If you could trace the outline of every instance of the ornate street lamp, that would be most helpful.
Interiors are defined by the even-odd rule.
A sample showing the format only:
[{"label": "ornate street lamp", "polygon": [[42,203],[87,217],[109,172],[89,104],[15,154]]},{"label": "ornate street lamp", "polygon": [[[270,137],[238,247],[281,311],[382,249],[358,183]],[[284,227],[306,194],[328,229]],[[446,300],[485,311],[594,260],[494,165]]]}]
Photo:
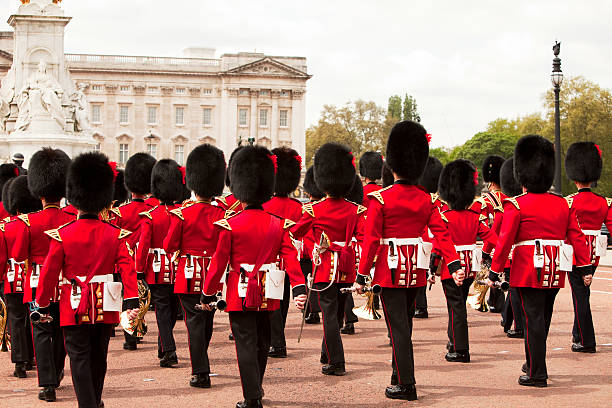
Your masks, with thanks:
[{"label": "ornate street lamp", "polygon": [[560,126],[560,113],[559,100],[560,88],[563,81],[563,74],[561,70],[561,60],[559,57],[561,43],[556,41],[553,47],[554,58],[553,61],[553,70],[551,76],[551,80],[554,88],[555,108],[555,170],[554,189],[558,194],[562,194],[561,169],[561,149]]},{"label": "ornate street lamp", "polygon": [[155,136],[153,135],[151,130],[149,130],[149,134],[144,138],[147,140],[148,144],[148,153],[152,155],[152,149],[153,141],[155,140]]}]

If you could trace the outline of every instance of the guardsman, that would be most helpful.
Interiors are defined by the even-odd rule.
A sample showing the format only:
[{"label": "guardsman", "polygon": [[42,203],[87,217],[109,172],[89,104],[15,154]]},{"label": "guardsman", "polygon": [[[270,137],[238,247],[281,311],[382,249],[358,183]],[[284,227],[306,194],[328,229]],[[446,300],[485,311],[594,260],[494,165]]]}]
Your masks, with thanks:
[{"label": "guardsman", "polygon": [[343,293],[340,289],[350,287],[355,278],[355,246],[353,236],[361,240],[362,230],[362,215],[367,210],[363,206],[349,202],[344,198],[350,191],[356,179],[356,174],[353,155],[347,147],[334,143],[328,143],[321,146],[314,155],[314,174],[315,182],[327,197],[315,203],[304,205],[302,217],[298,223],[292,230],[295,238],[299,239],[313,231],[315,244],[313,260],[315,270],[312,290],[318,293],[318,302],[322,312],[324,329],[321,355],[322,371],[323,375],[345,375],[344,351],[340,331],[344,316],[345,302],[350,293]]},{"label": "guardsman", "polygon": [[9,221],[4,224],[4,237],[6,245],[8,265],[4,272],[4,288],[7,310],[7,321],[11,336],[11,360],[15,365],[14,376],[20,378],[26,378],[26,371],[33,368],[34,355],[31,326],[29,318],[28,305],[24,303],[26,284],[26,263],[16,261],[13,257],[13,248],[21,232],[21,222],[17,217],[42,209],[41,201],[32,196],[28,188],[27,176],[23,175],[15,178],[6,183],[3,192],[3,201],[12,215]]},{"label": "guardsman", "polygon": [[[494,223],[494,219],[503,212],[502,202],[508,197],[501,191],[500,182],[500,169],[505,160],[503,157],[496,155],[490,155],[484,158],[482,169],[482,173],[483,179],[487,186],[488,191],[483,194],[482,198],[484,201],[483,214],[488,217],[488,222],[490,226]],[[487,302],[489,307],[489,311],[493,313],[501,313],[505,300],[503,291],[497,288],[490,288],[489,295]]]},{"label": "guardsman", "polygon": [[[235,342],[244,400],[236,404],[236,408],[252,408],[261,407],[263,394],[262,382],[266,367],[270,342],[270,313],[278,309],[284,286],[275,284],[281,279],[289,279],[293,288],[293,296],[298,309],[303,308],[306,299],[304,279],[300,270],[296,249],[293,244],[289,230],[294,222],[269,214],[261,206],[273,196],[276,159],[267,148],[259,146],[246,146],[235,155],[233,165],[229,167],[232,192],[246,206],[244,210],[226,219],[220,220],[214,223],[220,230],[220,237],[206,277],[201,301],[205,309],[210,310],[209,303],[216,300],[216,293],[222,289],[221,278],[229,264],[230,271],[226,281],[226,301]],[[276,268],[279,255],[286,270],[281,271]]]},{"label": "guardsman", "polygon": [[385,389],[385,396],[392,399],[417,400],[415,383],[412,341],[412,318],[416,296],[420,287],[425,286],[427,280],[426,272],[429,265],[431,245],[422,240],[423,233],[428,227],[436,238],[449,270],[456,283],[460,284],[465,276],[442,217],[430,194],[418,186],[429,156],[428,134],[418,122],[404,121],[396,124],[391,131],[387,144],[386,161],[396,180],[394,184],[370,195],[373,199],[367,217],[360,265],[355,285],[358,292],[362,292],[371,268],[376,258],[373,283],[382,286],[381,299],[393,350],[392,357],[393,372],[390,386]]},{"label": "guardsman", "polygon": [[[476,241],[478,237],[494,246],[498,240],[496,234],[489,229],[486,218],[483,214],[469,209],[474,200],[478,183],[478,173],[475,165],[471,162],[463,159],[459,159],[447,164],[441,172],[439,184],[439,193],[443,200],[449,204],[450,209],[442,213],[445,222],[454,244],[456,252],[460,255],[461,265],[467,275],[461,285],[457,285],[446,265],[442,263],[441,279],[448,310],[448,351],[445,357],[446,361],[469,363],[470,359],[467,313],[466,305],[468,293],[476,275],[480,270],[482,255],[481,249],[477,248]],[[433,251],[438,252],[436,242]],[[436,278],[431,276],[432,281]]]},{"label": "guardsman", "polygon": [[207,388],[211,387],[210,376],[210,365],[207,351],[213,331],[214,310],[210,311],[197,310],[196,305],[200,304],[200,297],[210,262],[216,248],[220,231],[213,223],[224,218],[224,210],[211,204],[213,199],[223,193],[226,165],[223,152],[212,145],[204,144],[197,147],[189,154],[186,164],[186,183],[196,196],[194,201],[182,207],[171,210],[171,225],[163,246],[167,254],[176,253],[178,263],[175,275],[174,291],[178,294],[184,313],[184,318],[188,333],[192,372],[190,387]]},{"label": "guardsman", "polygon": [[[419,185],[432,195],[432,201],[439,197],[438,193],[437,195],[439,178],[442,171],[443,165],[437,158],[430,156],[428,159],[424,172],[419,181]],[[414,318],[428,318],[428,310],[427,301],[426,288],[424,285],[417,294]],[[428,242],[432,242],[432,236],[429,231],[426,231],[422,238]],[[436,267],[440,262],[440,258],[432,253],[433,260],[432,261],[436,263]]]},{"label": "guardsman", "polygon": [[18,169],[19,173],[19,175],[27,175],[28,173],[27,169],[23,168],[23,164],[25,160],[24,155],[21,153],[14,153],[11,158],[14,164]]},{"label": "guardsman", "polygon": [[[7,181],[16,177],[19,175],[19,171],[17,167],[13,164],[0,164],[0,191],[2,190]],[[6,206],[1,204],[5,203],[3,201],[0,205],[0,220],[4,220],[6,218],[11,216],[6,208],[9,205],[6,202]]]},{"label": "guardsman", "polygon": [[[313,230],[312,230],[302,238],[303,247],[300,258],[300,264],[305,280],[313,273],[312,255],[315,243]],[[312,165],[306,172],[304,179],[303,186],[304,190],[310,199],[310,205],[324,198],[326,196],[317,186],[314,179],[314,169]],[[318,302],[318,297],[315,292],[311,292],[307,307],[305,322],[307,324],[316,324],[320,323],[320,308]]]},{"label": "guardsman", "polygon": [[[51,238],[44,233],[73,221],[74,217],[62,211],[59,204],[65,195],[66,177],[71,160],[61,149],[44,148],[34,154],[30,160],[29,171],[27,178],[29,190],[33,196],[42,202],[42,211],[19,215],[17,224],[18,232],[12,251],[12,256],[17,263],[25,262],[27,266],[25,281],[24,303],[28,304],[35,299],[41,271],[48,252]],[[39,399],[51,402],[56,400],[55,390],[62,380],[66,353],[59,321],[60,317],[59,302],[59,279],[48,310],[53,320],[49,322],[42,322],[32,325],[34,349],[37,364],[38,384],[42,389],[39,394]]]},{"label": "guardsman", "polygon": [[[585,236],[580,229],[575,212],[564,198],[548,192],[554,178],[554,148],[551,142],[539,135],[529,135],[520,139],[515,147],[514,160],[515,176],[526,192],[516,197],[506,199],[504,203],[504,215],[498,242],[494,252],[490,276],[491,283],[498,281],[513,246],[510,285],[517,288],[525,318],[525,342],[526,362],[522,370],[527,374],[520,376],[518,383],[523,386],[546,387],[548,376],[546,366],[546,342],[551,320],[555,298],[560,288],[564,286],[565,274],[569,272],[577,274],[587,286],[592,282],[592,267]],[[572,271],[572,254],[577,264]]]},{"label": "guardsman", "polygon": [[172,367],[178,364],[173,329],[176,322],[177,306],[173,300],[174,286],[174,267],[172,261],[172,254],[168,254],[163,248],[163,241],[167,236],[171,220],[171,211],[178,207],[175,203],[181,199],[183,192],[183,175],[178,165],[174,160],[162,159],[157,162],[153,168],[151,175],[151,186],[153,195],[160,201],[160,205],[150,210],[141,213],[140,236],[136,256],[136,269],[139,279],[145,279],[150,288],[151,300],[155,307],[155,314],[159,331],[158,338],[158,355],[161,367]]},{"label": "guardsman", "polygon": [[[107,353],[110,336],[115,324],[119,323],[122,299],[122,288],[129,318],[135,318],[138,311],[138,296],[134,264],[125,239],[130,233],[99,219],[99,214],[112,203],[114,172],[104,154],[90,152],[76,157],[69,168],[66,187],[67,198],[79,211],[78,219],[61,227],[46,232],[51,239],[49,251],[41,272],[36,297],[36,305],[43,321],[48,319],[50,302],[54,298],[58,280],[62,275],[60,301],[60,321],[63,331],[66,350],[70,358],[72,379],[79,408],[103,407],[102,394],[107,365]],[[118,269],[123,283],[113,282],[113,274]]]},{"label": "guardsman", "polygon": [[384,160],[382,156],[379,152],[369,151],[363,154],[359,160],[359,173],[363,179],[364,184],[363,187],[363,204],[367,209],[369,206],[369,199],[368,194],[374,191],[380,190],[382,187],[376,182],[382,178],[382,168]]},{"label": "guardsman", "polygon": [[[277,159],[277,171],[275,179],[274,195],[268,202],[264,203],[263,207],[266,212],[291,221],[296,223],[301,217],[302,203],[298,200],[288,196],[297,189],[301,176],[301,156],[293,149],[285,147],[280,147],[272,150]],[[269,357],[278,358],[285,358],[287,355],[285,336],[285,327],[290,300],[290,287],[289,280],[285,279],[284,297],[281,301],[280,308],[271,314],[271,346],[269,352]],[[279,261],[279,266],[280,270],[284,270],[284,265]]]},{"label": "guardsman", "polygon": [[[224,197],[217,197],[216,200],[217,204],[227,212],[225,216],[229,216],[240,211],[244,209],[244,205],[236,198],[234,194],[230,192],[230,194]],[[225,181],[226,186],[231,189],[231,182],[229,169],[232,165],[233,159],[237,152],[238,152],[245,146],[238,146],[231,154],[228,163],[228,171],[226,172]]]},{"label": "guardsman", "polygon": [[[153,167],[156,163],[156,159],[147,153],[136,153],[128,159],[125,168],[124,181],[125,187],[131,195],[131,200],[130,202],[111,209],[111,218],[110,222],[125,230],[132,232],[126,239],[130,247],[135,251],[140,235],[140,231],[141,213],[151,210],[154,207],[144,201],[151,192],[151,174]],[[137,338],[124,332],[125,341],[122,347],[126,350],[137,350]]]},{"label": "guardsman", "polygon": [[[599,180],[602,170],[602,158],[599,146],[591,142],[579,142],[571,145],[567,151],[565,163],[566,174],[576,185],[578,192],[567,197],[566,199],[571,208],[575,209],[579,224],[586,237],[594,273],[601,256],[605,255],[607,244],[607,237],[600,232],[602,223],[605,223],[608,229],[612,229],[612,199],[603,197],[591,191],[591,187]],[[569,274],[568,279],[572,290],[574,309],[574,321],[572,333],[573,343],[571,347],[572,352],[596,353],[596,342],[592,316],[590,306],[590,286],[585,284],[578,274]]]}]

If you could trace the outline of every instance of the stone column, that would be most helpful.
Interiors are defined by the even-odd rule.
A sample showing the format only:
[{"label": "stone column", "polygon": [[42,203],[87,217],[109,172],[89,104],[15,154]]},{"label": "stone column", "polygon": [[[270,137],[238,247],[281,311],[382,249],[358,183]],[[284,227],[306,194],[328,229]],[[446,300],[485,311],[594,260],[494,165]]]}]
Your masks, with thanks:
[{"label": "stone column", "polygon": [[251,109],[250,133],[250,137],[254,138],[256,144],[258,140],[258,118],[257,99],[259,95],[259,89],[251,89],[250,92],[251,102],[251,106],[250,111]]},{"label": "stone column", "polygon": [[302,89],[294,89],[292,92],[292,105],[291,134],[292,148],[296,150],[304,158],[306,153],[305,148],[305,110],[304,95],[305,91]]},{"label": "stone column", "polygon": [[280,90],[271,90],[271,96],[272,100],[271,117],[269,125],[270,129],[271,144],[271,148],[279,147],[279,137],[278,133],[279,127],[279,119],[278,100],[280,96]]}]

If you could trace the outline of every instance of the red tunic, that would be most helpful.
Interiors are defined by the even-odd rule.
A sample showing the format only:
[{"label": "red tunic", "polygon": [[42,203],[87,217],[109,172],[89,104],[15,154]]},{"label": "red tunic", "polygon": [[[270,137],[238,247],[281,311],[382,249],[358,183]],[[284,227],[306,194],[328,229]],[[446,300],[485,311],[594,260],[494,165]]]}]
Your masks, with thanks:
[{"label": "red tunic", "polygon": [[290,220],[297,223],[300,219],[302,214],[302,203],[298,200],[293,198],[287,197],[281,197],[275,196],[270,200],[262,205],[265,211],[282,218]]},{"label": "red tunic", "polygon": [[[227,219],[220,220],[214,223],[221,231],[215,253],[212,259],[203,290],[204,295],[213,295],[221,290],[223,286],[220,281],[228,265],[230,270],[227,280],[226,300],[227,304],[227,311],[243,311],[243,298],[239,297],[238,288],[241,264],[254,265],[260,252],[267,249],[265,245],[271,245],[266,237],[269,232],[271,217],[276,217],[266,212],[260,207],[248,207],[243,211]],[[279,224],[282,229],[282,239],[278,249],[273,248],[265,263],[274,264],[279,256],[285,267],[286,276],[293,287],[294,296],[305,293],[304,278],[297,257],[297,253],[290,236],[289,229],[294,223],[288,220],[281,220]],[[259,273],[259,285],[263,302],[260,308],[251,310],[266,311],[272,311],[279,308],[280,300],[265,298],[265,273]]]},{"label": "red tunic", "polygon": [[[454,272],[460,268],[460,262],[445,224],[432,195],[428,193],[421,187],[404,184],[400,181],[392,185],[370,194],[373,199],[368,210],[365,229],[365,235],[362,247],[362,253],[357,282],[363,285],[376,259],[373,283],[383,287],[396,288],[419,287],[426,285],[426,268],[417,268],[417,245],[399,245],[398,248],[402,255],[397,268],[389,268],[388,259],[389,244],[381,244],[381,239],[420,239],[429,228],[438,242],[440,251],[448,263],[449,269]],[[423,262],[429,265],[429,257]]]},{"label": "red tunic", "polygon": [[145,203],[149,205],[152,208],[156,207],[160,205],[160,203],[158,199],[152,196],[151,196],[145,200]]},{"label": "red tunic", "polygon": [[[188,294],[201,294],[208,267],[217,246],[220,230],[212,224],[224,217],[224,210],[205,201],[197,201],[187,206],[171,210],[171,223],[168,233],[163,242],[163,247],[167,254],[178,252],[179,260],[175,275],[175,284],[174,289],[175,293]],[[186,277],[186,265],[188,274],[192,277]],[[193,266],[193,271],[189,268]]]},{"label": "red tunic", "polygon": [[8,217],[10,217],[10,215],[6,210],[1,202],[0,203],[0,220],[2,220]]},{"label": "red tunic", "polygon": [[[303,206],[303,214],[296,226],[291,229],[296,239],[300,239],[313,231],[315,244],[320,244],[322,233],[325,233],[330,243],[330,248],[321,254],[321,263],[316,268],[314,283],[329,283],[334,273],[334,264],[338,263],[340,252],[348,245],[352,247],[353,264],[355,256],[354,243],[350,241],[354,237],[361,242],[363,233],[363,215],[366,211],[365,207],[348,201],[343,198],[325,198],[314,203],[309,203]],[[336,267],[335,283],[353,283],[355,279],[356,269],[341,271]]]},{"label": "red tunic", "polygon": [[488,219],[489,225],[493,225],[495,218],[499,215],[503,213],[503,201],[508,198],[508,197],[499,190],[495,190],[490,192],[486,192],[482,195],[481,200],[484,204],[483,209],[483,213]]},{"label": "red tunic", "polygon": [[24,293],[26,276],[26,267],[24,262],[18,263],[12,258],[12,249],[20,233],[20,222],[16,216],[12,216],[3,226],[4,230],[4,237],[7,261],[6,266],[3,271],[4,279],[4,293],[7,294]]},{"label": "red tunic", "polygon": [[363,201],[362,205],[367,208],[369,208],[370,200],[372,199],[368,195],[373,192],[381,189],[383,188],[374,182],[371,182],[366,184],[363,187]]},{"label": "red tunic", "polygon": [[49,306],[61,272],[66,283],[61,285],[60,306],[60,326],[103,323],[112,324],[119,324],[119,312],[104,311],[104,282],[89,282],[91,301],[87,314],[79,316],[78,322],[70,302],[72,286],[69,282],[77,277],[84,282],[87,275],[95,269],[95,279],[107,278],[112,281],[112,274],[116,271],[121,274],[123,284],[124,300],[128,308],[138,308],[138,292],[133,260],[129,253],[125,238],[130,233],[95,217],[88,215],[56,229],[45,232],[52,238],[44,265],[41,272],[36,298],[36,302],[42,307]]},{"label": "red tunic", "polygon": [[[148,211],[141,213],[140,236],[138,247],[136,251],[136,272],[145,274],[144,278],[148,284],[170,284],[174,283],[174,268],[172,262],[172,254],[165,254],[163,247],[163,242],[168,234],[171,218],[170,211],[179,207],[176,205],[160,205]],[[158,272],[154,272],[154,268],[158,264],[160,268]],[[156,256],[160,256],[156,263]]]},{"label": "red tunic", "polygon": [[140,237],[140,223],[142,218],[140,213],[145,212],[153,208],[151,205],[144,200],[140,199],[135,199],[130,202],[111,209],[111,217],[110,222],[123,229],[133,232],[127,239],[130,248],[135,249]]},{"label": "red tunic", "polygon": [[224,197],[218,197],[216,200],[220,207],[227,211],[226,216],[229,216],[245,209],[243,203],[238,200],[232,193]]},{"label": "red tunic", "polygon": [[[45,232],[46,231],[58,228],[74,220],[75,217],[61,210],[60,207],[53,205],[48,205],[41,211],[29,214],[25,214],[18,216],[17,229],[18,230],[17,237],[13,245],[11,253],[13,258],[18,262],[23,262],[28,261],[25,281],[24,300],[24,304],[33,301],[31,282],[36,280],[31,278],[33,273],[38,274],[38,279],[43,264],[48,253],[51,239]],[[56,283],[56,291],[54,292],[53,301],[57,301],[59,293],[59,279]]]},{"label": "red tunic", "polygon": [[72,205],[70,204],[62,208],[62,212],[63,211],[67,213],[76,218],[78,215],[78,210]]},{"label": "red tunic", "polygon": [[[562,197],[549,193],[540,194],[526,193],[513,198],[509,198],[504,201],[504,215],[498,241],[494,252],[491,270],[500,274],[503,270],[513,245],[537,239],[567,241],[572,245],[579,273],[591,270],[590,259],[586,242],[586,238],[579,227],[575,209],[569,207],[567,201]],[[538,270],[534,266],[534,244],[529,245],[516,245],[513,250],[510,280],[510,284],[515,287],[548,288],[559,288],[564,286],[565,272],[559,269],[557,262],[559,250],[556,246],[546,245],[544,248],[546,255],[543,267]]]}]

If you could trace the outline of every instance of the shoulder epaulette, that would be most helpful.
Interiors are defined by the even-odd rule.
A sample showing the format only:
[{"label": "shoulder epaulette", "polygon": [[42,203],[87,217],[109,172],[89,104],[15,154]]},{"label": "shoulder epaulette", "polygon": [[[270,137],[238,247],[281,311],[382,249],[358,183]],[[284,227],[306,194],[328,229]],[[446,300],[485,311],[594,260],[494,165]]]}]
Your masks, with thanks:
[{"label": "shoulder epaulette", "polygon": [[430,193],[431,197],[431,200],[432,204],[436,202],[437,201],[439,196],[438,193]]},{"label": "shoulder epaulette", "polygon": [[479,222],[486,221],[487,219],[487,217],[485,215],[481,214],[480,214],[479,218]]},{"label": "shoulder epaulette", "polygon": [[234,211],[238,206],[242,204],[240,201],[241,200],[238,200],[234,202],[228,209],[228,211]]},{"label": "shoulder epaulette", "polygon": [[513,204],[516,208],[516,209],[520,210],[520,207],[518,201],[517,202],[516,197],[510,197],[505,200]]},{"label": "shoulder epaulette", "polygon": [[30,224],[28,214],[19,214],[17,218],[24,222],[29,228],[30,226]]},{"label": "shoulder epaulette", "polygon": [[4,232],[5,231],[4,224],[0,223],[0,231]]},{"label": "shoulder epaulette", "polygon": [[357,212],[357,214],[361,214],[367,211],[367,207],[366,207],[362,205],[358,205]]},{"label": "shoulder epaulette", "polygon": [[572,207],[573,203],[573,195],[572,195],[565,197],[565,199],[570,209]]},{"label": "shoulder epaulette", "polygon": [[612,206],[612,198],[610,198],[606,197],[606,201],[609,208],[610,207]]},{"label": "shoulder epaulette", "polygon": [[170,213],[178,217],[179,219],[184,220],[184,218],[182,212],[182,208],[177,208],[172,210],[171,209]]},{"label": "shoulder epaulette", "polygon": [[378,191],[374,191],[368,194],[368,196],[375,198],[381,205],[385,205],[384,200],[380,192],[382,190],[376,190]]},{"label": "shoulder epaulette", "polygon": [[122,239],[132,234],[132,232],[128,230],[124,229],[121,229],[119,233],[118,239]]},{"label": "shoulder epaulette", "polygon": [[51,238],[54,239],[59,242],[63,242],[62,241],[59,231],[59,230],[61,227],[59,228],[45,231],[44,233]]},{"label": "shoulder epaulette", "polygon": [[311,203],[307,203],[302,206],[302,213],[306,212],[307,213],[312,217],[315,217],[313,206],[313,204]]},{"label": "shoulder epaulette", "polygon": [[297,224],[291,220],[287,219],[285,219],[284,222],[283,229],[288,229]]},{"label": "shoulder epaulette", "polygon": [[119,207],[114,207],[110,209],[111,212],[119,217],[122,217],[122,215]]},{"label": "shoulder epaulette", "polygon": [[150,214],[153,210],[157,208],[157,206],[150,210],[139,213],[139,215],[144,216],[152,220],[152,215]]},{"label": "shoulder epaulette", "polygon": [[443,212],[438,210],[441,217],[443,221],[444,221],[448,223],[448,219],[447,218]]},{"label": "shoulder epaulette", "polygon": [[217,197],[214,199],[220,202],[224,205],[227,206],[227,202],[224,197]]},{"label": "shoulder epaulette", "polygon": [[232,229],[227,219],[222,219],[213,223],[213,224],[221,227],[227,230],[231,231]]},{"label": "shoulder epaulette", "polygon": [[2,220],[5,224],[6,223],[10,222],[10,218],[12,217],[8,216],[10,217],[6,217]]}]

